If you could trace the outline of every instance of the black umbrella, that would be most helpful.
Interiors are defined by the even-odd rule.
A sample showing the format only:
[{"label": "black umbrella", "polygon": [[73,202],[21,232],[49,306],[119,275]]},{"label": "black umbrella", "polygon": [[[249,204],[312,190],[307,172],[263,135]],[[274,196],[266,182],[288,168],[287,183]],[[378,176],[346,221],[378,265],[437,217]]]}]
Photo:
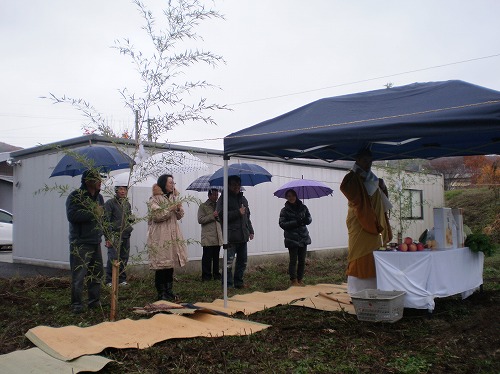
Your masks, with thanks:
[{"label": "black umbrella", "polygon": [[[191,190],[201,192],[205,192],[211,189],[216,189],[220,191],[224,190],[222,185],[218,186],[211,186],[209,182],[209,180],[212,176],[212,174],[207,174],[209,175],[204,175],[199,177],[192,182],[186,189],[187,190]],[[245,190],[242,186],[239,190],[244,191]]]}]

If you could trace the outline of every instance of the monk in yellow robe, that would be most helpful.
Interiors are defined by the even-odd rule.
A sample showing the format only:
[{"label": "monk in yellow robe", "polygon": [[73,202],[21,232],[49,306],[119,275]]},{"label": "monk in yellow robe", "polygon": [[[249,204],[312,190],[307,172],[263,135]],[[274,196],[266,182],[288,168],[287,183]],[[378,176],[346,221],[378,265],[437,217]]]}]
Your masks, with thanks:
[{"label": "monk in yellow robe", "polygon": [[348,232],[348,267],[347,271],[348,281],[348,293],[354,293],[366,289],[377,289],[375,266],[373,251],[391,241],[392,233],[388,217],[388,212],[392,206],[388,199],[388,191],[383,180],[376,177],[371,170],[372,156],[370,149],[363,149],[358,152],[355,163],[352,169],[344,178],[339,188],[348,200],[348,213],[346,221]]}]

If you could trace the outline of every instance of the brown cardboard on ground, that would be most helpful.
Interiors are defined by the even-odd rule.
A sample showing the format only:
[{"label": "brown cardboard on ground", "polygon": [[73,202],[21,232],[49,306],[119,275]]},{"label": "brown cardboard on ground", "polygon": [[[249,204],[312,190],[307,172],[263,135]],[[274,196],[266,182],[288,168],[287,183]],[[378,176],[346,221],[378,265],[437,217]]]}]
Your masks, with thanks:
[{"label": "brown cardboard on ground", "polygon": [[354,308],[331,300],[311,301],[317,299],[320,292],[338,297],[348,303],[350,303],[350,297],[347,293],[347,286],[344,284],[340,285],[330,284],[319,284],[315,285],[302,287],[292,287],[283,291],[274,291],[266,293],[260,292],[255,292],[247,294],[233,296],[227,300],[227,308],[224,307],[224,300],[218,299],[210,303],[196,303],[195,306],[210,309],[227,313],[231,315],[240,312],[249,315],[259,311],[279,305],[284,305],[288,304],[307,307],[329,311],[345,310],[346,312],[354,314]]},{"label": "brown cardboard on ground", "polygon": [[350,314],[356,314],[354,306],[351,302],[351,297],[346,293],[326,293],[327,298],[323,295],[319,294],[313,297],[309,297],[304,299],[295,301],[290,305],[297,306],[306,307],[326,311],[344,311]]},{"label": "brown cardboard on ground", "polygon": [[4,373],[15,374],[37,373],[38,374],[61,374],[85,372],[96,372],[101,370],[108,363],[113,361],[104,357],[92,355],[80,357],[70,361],[62,361],[50,356],[39,348],[31,348],[31,349],[15,351],[4,355],[0,355],[0,372]]},{"label": "brown cardboard on ground", "polygon": [[188,316],[169,314],[158,314],[149,319],[134,320],[126,319],[115,322],[105,322],[94,326],[83,328],[71,326],[56,328],[44,326],[38,326],[30,330],[24,335],[38,347],[51,356],[61,360],[71,360],[80,356],[98,353],[108,347],[123,349],[128,348],[143,349],[165,340],[176,338],[190,338],[199,336],[208,337],[214,337],[226,335],[248,335],[270,327],[263,324],[204,313],[198,313]]},{"label": "brown cardboard on ground", "polygon": [[[188,316],[173,314],[158,314],[149,319],[136,321],[127,319],[116,322],[106,322],[86,328],[71,326],[56,328],[41,326],[29,330],[26,335],[32,342],[45,352],[54,357],[63,360],[69,360],[85,355],[98,353],[107,347],[144,349],[160,341],[175,338],[187,338],[199,336],[214,337],[225,335],[247,335],[264,329],[270,326],[248,321],[244,321],[207,313],[194,313],[187,308],[177,309],[176,304],[163,302],[164,308],[175,307],[168,312],[181,313],[193,313]],[[275,291],[266,293],[258,292],[234,296],[228,300],[228,307],[224,308],[224,300],[218,299],[211,303],[195,303],[195,307],[226,313],[229,315],[241,312],[247,315],[279,305],[287,304],[306,307],[328,311],[343,311],[354,314],[354,308],[350,303],[350,298],[346,291],[346,285],[319,284],[314,286],[298,287],[292,287],[283,291]]]}]

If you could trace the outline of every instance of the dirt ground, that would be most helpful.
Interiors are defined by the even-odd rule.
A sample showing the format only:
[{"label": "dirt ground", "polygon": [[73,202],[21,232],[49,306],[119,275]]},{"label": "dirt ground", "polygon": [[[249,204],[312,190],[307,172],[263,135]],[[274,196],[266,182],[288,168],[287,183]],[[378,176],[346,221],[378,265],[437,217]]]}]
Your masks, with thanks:
[{"label": "dirt ground", "polygon": [[[165,341],[145,350],[124,350],[108,349],[100,354],[117,361],[104,367],[103,373],[218,373],[222,372],[239,373],[261,372],[270,373],[358,373],[362,372],[417,373],[500,373],[499,355],[500,351],[500,291],[489,289],[463,300],[458,297],[437,299],[435,312],[431,314],[421,310],[405,309],[403,319],[393,324],[360,322],[355,316],[339,312],[324,312],[306,308],[283,305],[247,316],[239,315],[235,317],[271,325],[270,329],[245,337],[238,337],[179,339]],[[30,328],[40,325],[60,326],[71,325],[87,326],[103,322],[107,315],[97,313],[76,317],[70,313],[67,304],[69,278],[36,277],[29,279],[0,279],[0,355],[34,346],[23,336]],[[145,300],[130,302],[124,295],[121,301],[123,312],[121,318],[139,318],[130,312],[131,306],[140,304],[151,298],[149,281],[133,280],[135,291]],[[184,282],[187,288],[192,280],[180,278],[179,289],[187,296],[189,291],[181,288]],[[201,291],[196,289],[193,297],[199,297]],[[497,278],[487,282],[498,282]]]}]

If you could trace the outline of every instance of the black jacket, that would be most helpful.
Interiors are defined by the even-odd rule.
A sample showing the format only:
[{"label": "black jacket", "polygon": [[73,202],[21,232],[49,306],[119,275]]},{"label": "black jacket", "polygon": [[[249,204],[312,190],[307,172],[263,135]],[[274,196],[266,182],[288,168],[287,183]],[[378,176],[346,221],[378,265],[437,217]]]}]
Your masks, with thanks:
[{"label": "black jacket", "polygon": [[[249,235],[254,233],[253,227],[250,218],[250,212],[247,199],[244,197],[242,191],[237,194],[228,193],[228,238],[227,243],[241,243],[249,241]],[[224,217],[223,212],[223,203],[224,195],[222,194],[218,200],[216,209],[217,209],[222,226]],[[246,215],[241,215],[239,210],[242,204],[246,209]]]},{"label": "black jacket", "polygon": [[[131,225],[132,221],[131,210],[131,206],[127,198],[118,198],[116,196],[106,201],[104,205],[105,210],[106,214],[106,219],[110,226],[110,230],[114,233],[119,235],[121,233],[121,238],[130,238],[133,228]],[[122,220],[124,221],[122,224]]]},{"label": "black jacket", "polygon": [[308,209],[298,198],[295,203],[291,204],[287,201],[282,209],[280,213],[279,222],[280,227],[284,230],[284,244],[286,248],[300,247],[304,247],[312,243],[306,225],[309,225],[312,221],[312,219]]},{"label": "black jacket", "polygon": [[[72,192],[68,197],[66,201],[66,208],[67,218],[69,222],[69,240],[71,244],[100,244],[102,235],[102,228],[96,215],[104,212],[103,208],[104,202],[103,196],[99,193],[94,196],[90,195],[86,188],[84,186]],[[101,207],[99,210],[97,206]]]}]

